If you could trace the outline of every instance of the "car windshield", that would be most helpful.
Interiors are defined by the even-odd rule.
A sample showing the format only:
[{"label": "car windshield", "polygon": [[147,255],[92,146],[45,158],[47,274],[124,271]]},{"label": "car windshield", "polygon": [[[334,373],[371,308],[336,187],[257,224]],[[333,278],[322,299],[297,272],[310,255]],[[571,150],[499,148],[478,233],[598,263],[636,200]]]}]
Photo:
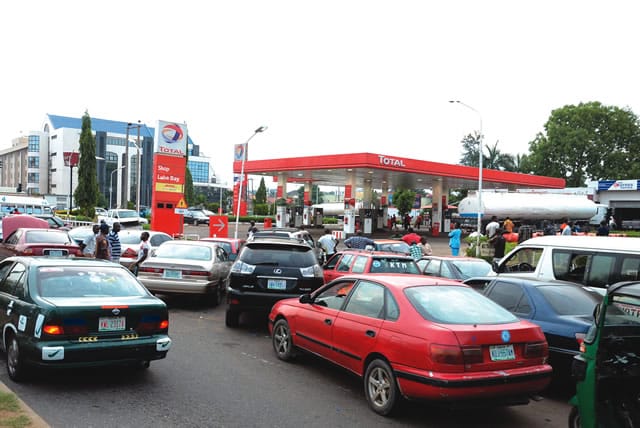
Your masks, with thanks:
[{"label": "car windshield", "polygon": [[119,218],[134,218],[138,217],[137,213],[135,211],[131,210],[121,210],[123,211],[119,211],[118,214]]},{"label": "car windshield", "polygon": [[486,262],[480,260],[478,261],[452,261],[452,264],[454,267],[460,274],[462,278],[466,279],[471,277],[484,276],[488,275],[492,269],[490,264]]},{"label": "car windshield", "polygon": [[313,266],[317,261],[313,253],[309,247],[296,246],[284,247],[253,245],[255,246],[245,247],[242,253],[241,260],[245,263],[252,265],[296,266],[297,267],[304,267]]},{"label": "car windshield", "polygon": [[386,251],[402,253],[410,253],[410,249],[409,245],[404,242],[400,241],[399,242],[389,243],[382,243],[376,244],[378,250],[382,251]]},{"label": "car windshield", "polygon": [[110,297],[143,296],[148,295],[137,280],[124,269],[115,265],[111,267],[99,266],[86,266],[58,266],[40,267],[37,271],[37,288],[40,296],[44,298],[67,297],[77,298],[82,297]]},{"label": "car windshield", "polygon": [[66,233],[62,232],[46,231],[46,229],[42,231],[38,230],[27,231],[25,239],[25,243],[36,243],[59,244],[65,244],[70,242],[69,236]]},{"label": "car windshield", "polygon": [[547,286],[540,286],[537,288],[555,312],[561,315],[576,315],[591,316],[595,307],[599,300],[588,292],[578,287],[558,285],[549,285]]},{"label": "car windshield", "polygon": [[155,256],[158,257],[173,259],[177,259],[198,260],[203,261],[212,259],[212,254],[211,247],[206,246],[186,245],[171,241],[172,242],[167,241],[161,245],[156,249]]},{"label": "car windshield", "polygon": [[374,258],[371,263],[370,273],[399,273],[420,274],[421,272],[415,262],[410,259],[394,257],[386,257],[382,258]]},{"label": "car windshield", "polygon": [[423,318],[430,321],[447,324],[493,324],[512,323],[518,320],[513,314],[471,288],[459,286],[442,286],[420,286],[407,288],[404,292],[410,302]]}]

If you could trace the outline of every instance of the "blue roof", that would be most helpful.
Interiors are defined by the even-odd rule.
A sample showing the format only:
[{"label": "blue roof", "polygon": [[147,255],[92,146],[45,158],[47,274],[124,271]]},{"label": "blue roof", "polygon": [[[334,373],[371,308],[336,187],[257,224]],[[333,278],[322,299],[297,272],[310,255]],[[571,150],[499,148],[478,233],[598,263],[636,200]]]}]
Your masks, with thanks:
[{"label": "blue roof", "polygon": [[[126,134],[127,125],[129,122],[116,121],[91,117],[91,124],[93,132],[104,132],[112,134]],[[61,128],[82,129],[82,118],[77,118],[69,117],[47,114],[53,128],[57,129]],[[153,139],[155,134],[155,129],[142,123],[140,129],[140,133],[141,137],[149,137]],[[130,127],[129,133],[132,135],[137,135],[137,123],[132,123],[133,127]],[[193,140],[188,136],[188,143],[193,144]]]}]

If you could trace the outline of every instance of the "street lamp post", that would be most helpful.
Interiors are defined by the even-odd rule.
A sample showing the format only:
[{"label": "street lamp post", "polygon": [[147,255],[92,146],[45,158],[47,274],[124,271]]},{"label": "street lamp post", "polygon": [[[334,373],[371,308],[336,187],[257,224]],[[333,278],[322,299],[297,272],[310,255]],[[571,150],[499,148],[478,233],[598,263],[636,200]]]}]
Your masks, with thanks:
[{"label": "street lamp post", "polygon": [[476,251],[476,257],[480,257],[480,240],[482,223],[481,221],[483,208],[482,205],[482,193],[483,171],[483,132],[482,117],[478,110],[463,102],[458,100],[451,100],[450,103],[457,103],[473,111],[478,115],[480,128],[479,129],[478,146],[479,144],[478,152],[479,161],[478,172],[478,197],[477,228]]},{"label": "street lamp post", "polygon": [[109,208],[112,209],[113,207],[113,174],[120,170],[126,168],[125,164],[121,166],[115,169],[111,172],[110,182],[110,186],[109,191],[110,189],[110,195]]},{"label": "street lamp post", "polygon": [[254,132],[247,140],[244,144],[243,150],[243,154],[241,166],[241,170],[239,187],[237,209],[235,223],[235,229],[234,238],[237,239],[238,235],[239,219],[243,188],[244,168],[245,162],[247,155],[247,149],[249,141],[258,133],[264,132],[267,128],[267,126],[261,126],[254,131]]},{"label": "street lamp post", "polygon": [[[137,128],[137,144],[136,146],[138,150],[137,154],[138,166],[137,173],[138,171],[138,181],[140,172],[139,167],[140,155],[139,148],[140,132],[140,128],[142,125],[139,119],[137,124],[127,123],[126,129],[125,146],[125,155],[124,166],[126,169],[129,165],[129,132],[133,127]],[[129,173],[127,173],[123,178],[123,196],[122,201],[124,209],[128,207],[129,198],[130,194]],[[138,203],[138,213],[139,211],[139,180],[137,186]]]}]

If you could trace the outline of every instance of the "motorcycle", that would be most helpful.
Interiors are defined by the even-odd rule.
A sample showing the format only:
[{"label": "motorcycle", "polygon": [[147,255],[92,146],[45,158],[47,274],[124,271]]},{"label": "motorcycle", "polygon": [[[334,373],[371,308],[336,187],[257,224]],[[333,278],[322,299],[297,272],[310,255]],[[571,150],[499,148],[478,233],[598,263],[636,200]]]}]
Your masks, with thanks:
[{"label": "motorcycle", "polygon": [[581,346],[581,353],[573,358],[572,375],[576,382],[576,395],[569,401],[573,406],[568,420],[570,428],[625,428],[640,427],[640,281],[628,281],[614,284],[608,288],[602,302],[598,304],[594,310],[594,323],[586,335]]}]

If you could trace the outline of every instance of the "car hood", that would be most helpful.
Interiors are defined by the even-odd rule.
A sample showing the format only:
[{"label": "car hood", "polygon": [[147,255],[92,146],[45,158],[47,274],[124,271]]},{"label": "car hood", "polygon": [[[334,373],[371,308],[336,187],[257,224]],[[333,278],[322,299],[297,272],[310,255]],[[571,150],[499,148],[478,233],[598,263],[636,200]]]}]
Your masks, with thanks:
[{"label": "car hood", "polygon": [[20,228],[36,228],[49,229],[49,223],[45,220],[34,217],[27,215],[18,214],[16,215],[12,215],[5,217],[2,221],[2,236],[7,237],[17,229]]}]

